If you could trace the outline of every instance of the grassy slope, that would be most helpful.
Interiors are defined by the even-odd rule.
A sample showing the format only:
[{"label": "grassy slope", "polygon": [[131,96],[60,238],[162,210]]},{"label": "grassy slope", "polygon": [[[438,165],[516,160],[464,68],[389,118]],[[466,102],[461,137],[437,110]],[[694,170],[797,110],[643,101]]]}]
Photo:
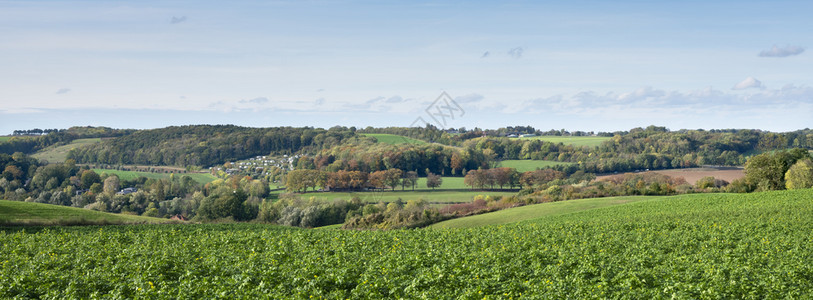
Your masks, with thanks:
[{"label": "grassy slope", "polygon": [[532,205],[508,209],[490,213],[454,219],[438,223],[431,226],[433,228],[465,228],[489,225],[504,224],[545,217],[549,216],[560,215],[617,205],[659,198],[654,196],[625,196],[623,197],[614,197],[582,199]]},{"label": "grassy slope", "polygon": [[518,172],[522,172],[533,171],[537,169],[541,169],[550,167],[558,165],[562,165],[573,164],[568,162],[563,162],[540,160],[504,160],[500,162],[500,167],[504,167],[515,168]]},{"label": "grassy slope", "polygon": [[361,134],[369,137],[374,137],[381,143],[385,143],[394,145],[397,144],[402,144],[406,143],[415,144],[425,144],[426,142],[419,140],[403,136],[390,134],[379,134],[370,133],[366,134]]},{"label": "grassy slope", "polygon": [[44,225],[83,224],[83,223],[100,224],[118,224],[141,223],[169,223],[168,219],[155,218],[130,215],[106,213],[78,208],[46,204],[0,200],[0,225],[7,224]]},{"label": "grassy slope", "polygon": [[600,145],[604,141],[610,139],[610,137],[597,137],[589,136],[583,137],[573,136],[575,137],[567,136],[538,136],[534,137],[521,138],[524,139],[539,139],[545,141],[556,143],[562,143],[567,145],[582,146],[594,147]]},{"label": "grassy slope", "polygon": [[[107,169],[91,169],[95,172],[99,174],[105,173],[117,175],[121,180],[129,180],[134,179],[141,176],[154,179],[169,178],[171,174],[167,173],[155,173],[149,172],[131,171],[127,171]],[[191,177],[198,183],[203,184],[210,182],[216,179],[216,177],[210,174],[206,173],[179,173],[174,175],[178,178],[182,176],[187,175]]]},{"label": "grassy slope", "polygon": [[49,147],[45,149],[41,150],[31,156],[41,160],[46,160],[51,163],[59,163],[64,162],[69,151],[74,148],[89,144],[97,143],[102,140],[99,138],[90,138],[86,139],[77,139],[66,145],[59,146],[55,147]]},{"label": "grassy slope", "polygon": [[464,177],[443,177],[442,186],[434,190],[426,187],[426,178],[419,178],[414,192],[408,187],[404,192],[399,185],[394,191],[388,190],[381,192],[311,192],[301,195],[303,199],[308,199],[311,197],[324,201],[338,199],[349,199],[356,195],[364,201],[371,202],[385,201],[383,202],[391,202],[400,198],[404,201],[423,198],[431,202],[467,202],[477,195],[507,196],[515,194],[515,192],[503,191],[488,191],[472,190],[464,184]]}]

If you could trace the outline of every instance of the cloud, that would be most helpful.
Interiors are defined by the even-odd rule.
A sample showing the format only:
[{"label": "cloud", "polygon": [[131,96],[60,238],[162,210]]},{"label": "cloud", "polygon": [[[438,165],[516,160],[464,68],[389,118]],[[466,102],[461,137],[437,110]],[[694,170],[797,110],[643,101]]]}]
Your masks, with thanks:
[{"label": "cloud", "polygon": [[247,100],[240,100],[239,103],[244,104],[263,104],[268,102],[270,101],[266,98],[264,97],[260,97],[256,98]]},{"label": "cloud", "polygon": [[173,16],[170,22],[172,24],[176,24],[184,22],[188,19],[187,18],[186,16],[178,17]]},{"label": "cloud", "polygon": [[758,55],[760,57],[785,57],[798,55],[804,52],[806,50],[802,47],[798,46],[790,46],[780,47],[774,46],[769,50],[765,50],[761,51]]},{"label": "cloud", "polygon": [[394,96],[389,98],[384,102],[387,103],[400,103],[406,101],[406,100],[399,96]]},{"label": "cloud", "polygon": [[661,90],[654,90],[648,86],[646,87],[640,88],[632,92],[624,93],[617,96],[617,100],[624,102],[628,102],[639,101],[647,99],[647,98],[660,97],[665,95],[665,92]]},{"label": "cloud", "polygon": [[482,54],[481,58],[487,58],[490,54],[490,52],[488,51],[486,51]]},{"label": "cloud", "polygon": [[325,103],[325,99],[323,98],[319,98],[314,101],[314,104],[318,106],[319,106],[324,104]]},{"label": "cloud", "polygon": [[56,90],[56,94],[65,94],[71,91],[71,89],[69,88],[62,88],[57,91]]},{"label": "cloud", "polygon": [[513,48],[508,51],[508,55],[515,59],[518,59],[522,57],[524,50],[522,47],[516,47],[514,48]]},{"label": "cloud", "polygon": [[760,81],[752,77],[749,77],[744,80],[733,87],[732,86],[732,90],[742,90],[750,88],[763,88],[764,90],[765,86]]},{"label": "cloud", "polygon": [[459,96],[454,98],[454,101],[461,104],[476,103],[481,101],[485,98],[482,95],[478,94],[468,94],[470,95]]}]

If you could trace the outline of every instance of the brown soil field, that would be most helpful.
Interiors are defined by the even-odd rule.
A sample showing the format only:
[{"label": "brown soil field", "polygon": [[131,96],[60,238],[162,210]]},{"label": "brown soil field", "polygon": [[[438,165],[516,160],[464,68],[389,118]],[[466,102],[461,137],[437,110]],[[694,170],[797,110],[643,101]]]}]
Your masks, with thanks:
[{"label": "brown soil field", "polygon": [[[742,178],[745,176],[743,168],[735,167],[719,167],[715,168],[709,167],[704,167],[700,168],[672,169],[663,170],[649,171],[644,173],[657,173],[676,178],[679,177],[683,177],[688,184],[693,184],[700,179],[707,176],[711,176],[717,179],[721,179],[730,182],[736,179]],[[597,176],[597,180],[616,175],[615,173],[614,175],[607,175]]]}]

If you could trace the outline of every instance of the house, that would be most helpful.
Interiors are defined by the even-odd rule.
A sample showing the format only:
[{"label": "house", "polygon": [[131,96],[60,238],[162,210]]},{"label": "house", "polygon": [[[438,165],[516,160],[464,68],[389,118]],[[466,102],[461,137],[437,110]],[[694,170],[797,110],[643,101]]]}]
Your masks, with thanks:
[{"label": "house", "polygon": [[128,194],[137,192],[137,188],[133,187],[129,187],[124,189],[123,189],[116,193],[118,195],[126,195]]}]

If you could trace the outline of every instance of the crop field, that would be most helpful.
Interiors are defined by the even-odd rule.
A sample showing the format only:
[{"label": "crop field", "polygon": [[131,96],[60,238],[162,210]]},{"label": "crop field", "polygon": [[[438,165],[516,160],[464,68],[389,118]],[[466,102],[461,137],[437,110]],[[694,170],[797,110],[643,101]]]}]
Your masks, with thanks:
[{"label": "crop field", "polygon": [[[91,169],[98,174],[106,173],[111,175],[115,174],[122,180],[131,180],[139,177],[143,177],[155,179],[170,178],[171,173],[159,173],[135,171],[129,171],[110,169],[95,169]],[[175,173],[176,178],[180,178],[182,176],[187,175],[200,184],[206,184],[218,178],[208,173]]]},{"label": "crop field", "polygon": [[407,143],[412,144],[425,144],[426,142],[419,140],[403,136],[390,134],[382,134],[366,133],[361,135],[370,137],[374,137],[381,143],[385,143],[394,145]]},{"label": "crop field", "polygon": [[86,139],[81,139],[73,140],[70,144],[54,147],[49,147],[45,149],[41,150],[34,154],[32,156],[40,160],[46,160],[51,163],[60,163],[64,162],[66,158],[69,151],[74,148],[89,144],[97,143],[102,140],[99,138],[90,138]]},{"label": "crop field", "polygon": [[500,162],[500,167],[504,167],[515,168],[518,172],[522,172],[533,171],[537,169],[541,169],[548,168],[558,165],[566,165],[574,163],[542,160],[504,160]]},{"label": "crop field", "polygon": [[10,138],[11,140],[11,136],[0,136],[0,142],[8,141]]},{"label": "crop field", "polygon": [[594,147],[598,146],[603,142],[610,139],[610,137],[586,136],[536,136],[534,137],[526,137],[521,139],[537,139],[550,142],[557,143],[562,143],[566,145],[583,146]]},{"label": "crop field", "polygon": [[432,229],[377,231],[293,229],[257,224],[189,225],[153,225],[0,230],[0,298],[331,298],[551,298],[555,299],[612,298],[646,299],[659,298],[703,299],[708,298],[757,299],[778,297],[800,299],[813,298],[813,220],[813,189],[749,194],[697,194],[666,198],[662,201],[642,201],[525,221],[515,224],[459,229]]},{"label": "crop field", "polygon": [[51,225],[74,224],[98,224],[102,223],[107,224],[146,223],[166,223],[170,221],[166,219],[145,217],[132,215],[107,213],[78,208],[46,204],[11,201],[0,200],[0,225],[8,225],[12,224],[23,225]]},{"label": "crop field", "polygon": [[546,203],[524,206],[496,211],[489,213],[453,219],[431,225],[432,228],[464,228],[513,223],[521,221],[571,213],[593,209],[654,199],[664,198],[666,197],[648,196],[623,196],[621,197],[614,197],[581,199]]}]

